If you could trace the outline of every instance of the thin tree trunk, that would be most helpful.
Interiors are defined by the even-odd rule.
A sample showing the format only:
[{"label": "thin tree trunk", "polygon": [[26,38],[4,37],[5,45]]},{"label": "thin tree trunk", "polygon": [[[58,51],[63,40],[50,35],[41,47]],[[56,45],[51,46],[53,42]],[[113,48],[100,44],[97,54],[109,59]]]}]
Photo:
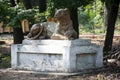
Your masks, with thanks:
[{"label": "thin tree trunk", "polygon": [[111,50],[112,46],[113,38],[114,34],[115,24],[117,17],[119,5],[119,0],[114,0],[115,3],[110,5],[111,6],[107,5],[107,4],[106,2],[107,12],[108,14],[107,15],[108,19],[107,17],[107,25],[106,23],[107,26],[107,30],[106,37],[104,45],[104,53],[107,53]]},{"label": "thin tree trunk", "polygon": [[25,9],[31,9],[32,7],[31,0],[22,0],[24,5]]},{"label": "thin tree trunk", "polygon": [[46,0],[39,0],[39,12],[41,13],[45,11],[46,9]]},{"label": "thin tree trunk", "polygon": [[[24,39],[23,35],[22,28],[14,28],[13,26],[13,32],[14,44],[18,44],[22,43],[23,38]],[[15,1],[14,0],[10,0],[11,6],[12,7],[16,6]]]},{"label": "thin tree trunk", "polygon": [[[73,23],[73,27],[78,34],[79,34],[79,30],[78,17],[78,12],[77,14],[78,9],[76,8],[72,8],[71,10],[70,8],[70,13],[71,19]],[[79,38],[79,35],[78,36]]]},{"label": "thin tree trunk", "polygon": [[12,7],[16,6],[15,1],[16,0],[10,0],[11,6]]},{"label": "thin tree trunk", "polygon": [[18,3],[21,1],[17,0],[17,4]]},{"label": "thin tree trunk", "polygon": [[18,44],[22,43],[23,38],[24,39],[23,35],[22,28],[13,28],[14,35],[13,33],[14,40],[14,44]]}]

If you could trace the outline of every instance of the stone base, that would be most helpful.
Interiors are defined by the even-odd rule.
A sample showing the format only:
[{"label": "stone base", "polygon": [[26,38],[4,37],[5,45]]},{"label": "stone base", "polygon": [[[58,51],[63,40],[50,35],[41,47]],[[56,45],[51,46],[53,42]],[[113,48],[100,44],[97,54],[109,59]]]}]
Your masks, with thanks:
[{"label": "stone base", "polygon": [[94,45],[96,44],[91,44],[91,40],[77,39],[75,40],[23,40],[23,43],[21,44],[15,44],[11,46],[11,61],[12,67],[13,69],[30,70],[35,71],[52,72],[76,72],[89,69],[101,67],[103,66],[103,57],[102,46]]}]

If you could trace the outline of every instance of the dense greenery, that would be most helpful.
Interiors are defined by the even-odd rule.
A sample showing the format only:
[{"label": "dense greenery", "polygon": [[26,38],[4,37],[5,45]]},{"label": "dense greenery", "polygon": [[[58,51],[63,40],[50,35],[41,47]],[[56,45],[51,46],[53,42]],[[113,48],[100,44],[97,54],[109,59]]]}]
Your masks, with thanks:
[{"label": "dense greenery", "polygon": [[[47,10],[45,12],[41,13],[39,13],[39,11],[38,7],[33,7],[33,9],[25,10],[22,3],[21,3],[18,5],[14,7],[10,7],[10,5],[9,0],[3,0],[5,1],[0,1],[0,22],[2,21],[4,22],[4,26],[18,27],[22,26],[21,25],[21,21],[24,19],[28,19],[29,20],[29,24],[34,24],[34,23],[46,21],[47,18],[49,17],[53,17],[55,10],[55,9],[64,8],[71,8],[78,7],[78,15],[80,27],[80,33],[85,32],[99,33],[103,33],[105,32],[104,21],[104,7],[103,2],[102,4],[100,0],[71,0],[67,1],[69,0],[47,0]],[[119,22],[118,21],[117,26],[119,26]],[[109,4],[111,3],[110,1]]]},{"label": "dense greenery", "polygon": [[10,55],[8,54],[4,54],[0,53],[0,68],[7,68],[11,66],[10,61]]},{"label": "dense greenery", "polygon": [[52,12],[51,13],[52,17],[54,12],[55,12],[55,9],[66,8],[70,9],[73,8],[77,8],[81,6],[85,6],[93,2],[95,0],[48,0],[48,10]]},{"label": "dense greenery", "polygon": [[84,6],[80,7],[79,6],[78,15],[80,26],[80,32],[85,32],[83,31],[87,32],[90,31],[88,32],[95,33],[104,33],[105,29],[104,24],[104,14],[103,10],[104,12],[104,7],[102,3],[100,2],[102,1],[97,0],[96,1],[90,4],[83,7]]},{"label": "dense greenery", "polygon": [[6,23],[4,25],[9,22],[8,21],[8,19],[7,21],[8,17],[7,15],[9,14],[8,8],[9,6],[8,1],[0,1],[0,22],[4,21],[2,22]]},{"label": "dense greenery", "polygon": [[54,4],[54,7],[57,8],[65,8],[65,7],[70,9],[71,8],[76,8],[82,6],[84,6],[92,2],[93,1],[95,0],[68,0],[70,1],[66,0],[49,0],[50,3]]},{"label": "dense greenery", "polygon": [[35,7],[31,9],[25,10],[22,3],[19,4],[14,7],[10,7],[9,2],[7,1],[0,1],[0,13],[1,11],[0,16],[0,22],[4,22],[4,26],[3,27],[7,26],[16,27],[21,27],[21,21],[25,19],[27,19],[29,22],[29,24],[33,24],[38,22],[42,22],[45,21],[47,16],[48,16],[48,12],[40,13],[39,14],[39,9],[36,7]]}]

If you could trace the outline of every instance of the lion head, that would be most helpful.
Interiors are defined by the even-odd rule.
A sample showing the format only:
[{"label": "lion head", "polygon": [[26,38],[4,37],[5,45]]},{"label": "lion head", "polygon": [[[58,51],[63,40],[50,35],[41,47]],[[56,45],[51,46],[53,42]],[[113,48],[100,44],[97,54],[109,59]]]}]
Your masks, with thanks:
[{"label": "lion head", "polygon": [[60,9],[56,11],[54,17],[54,18],[60,22],[64,20],[70,20],[70,16],[69,11],[68,9]]}]

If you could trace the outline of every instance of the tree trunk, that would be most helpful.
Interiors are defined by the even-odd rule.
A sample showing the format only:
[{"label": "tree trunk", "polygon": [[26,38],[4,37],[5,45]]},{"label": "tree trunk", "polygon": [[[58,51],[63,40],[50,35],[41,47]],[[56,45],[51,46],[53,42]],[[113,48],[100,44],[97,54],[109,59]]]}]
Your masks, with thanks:
[{"label": "tree trunk", "polygon": [[11,6],[12,7],[16,6],[15,1],[16,0],[10,0]]},{"label": "tree trunk", "polygon": [[[108,2],[106,2],[107,14],[108,12],[107,17],[107,25],[106,23],[107,27],[107,30],[106,37],[104,45],[104,49],[103,50],[105,54],[109,52],[111,50],[112,46],[113,38],[114,34],[115,24],[117,17],[119,5],[119,0],[114,0],[115,3],[113,5],[113,3],[110,5],[108,5],[107,6]],[[109,0],[105,0],[107,1]]]},{"label": "tree trunk", "polygon": [[14,35],[13,33],[14,40],[14,44],[18,44],[22,43],[23,38],[24,39],[23,35],[22,28],[13,28]]},{"label": "tree trunk", "polygon": [[[70,10],[70,16],[73,23],[73,27],[78,34],[79,34],[79,26],[78,19],[78,15],[77,10],[78,12],[77,8],[73,8],[71,9]],[[79,38],[79,35],[78,36]]]},{"label": "tree trunk", "polygon": [[41,13],[45,11],[46,11],[46,0],[39,0],[39,12]]},{"label": "tree trunk", "polygon": [[18,3],[21,1],[17,0],[17,4]]},{"label": "tree trunk", "polygon": [[[22,41],[24,37],[23,38],[23,33],[21,28],[13,28],[13,32],[14,44],[18,44],[22,43]],[[11,6],[14,7],[16,5],[14,0],[10,0]]]},{"label": "tree trunk", "polygon": [[31,0],[22,0],[24,5],[25,9],[31,9],[32,7]]},{"label": "tree trunk", "polygon": [[108,20],[108,14],[107,16],[108,12],[106,6],[104,4],[104,25],[106,29],[107,25],[107,20],[108,22],[107,18]]}]

